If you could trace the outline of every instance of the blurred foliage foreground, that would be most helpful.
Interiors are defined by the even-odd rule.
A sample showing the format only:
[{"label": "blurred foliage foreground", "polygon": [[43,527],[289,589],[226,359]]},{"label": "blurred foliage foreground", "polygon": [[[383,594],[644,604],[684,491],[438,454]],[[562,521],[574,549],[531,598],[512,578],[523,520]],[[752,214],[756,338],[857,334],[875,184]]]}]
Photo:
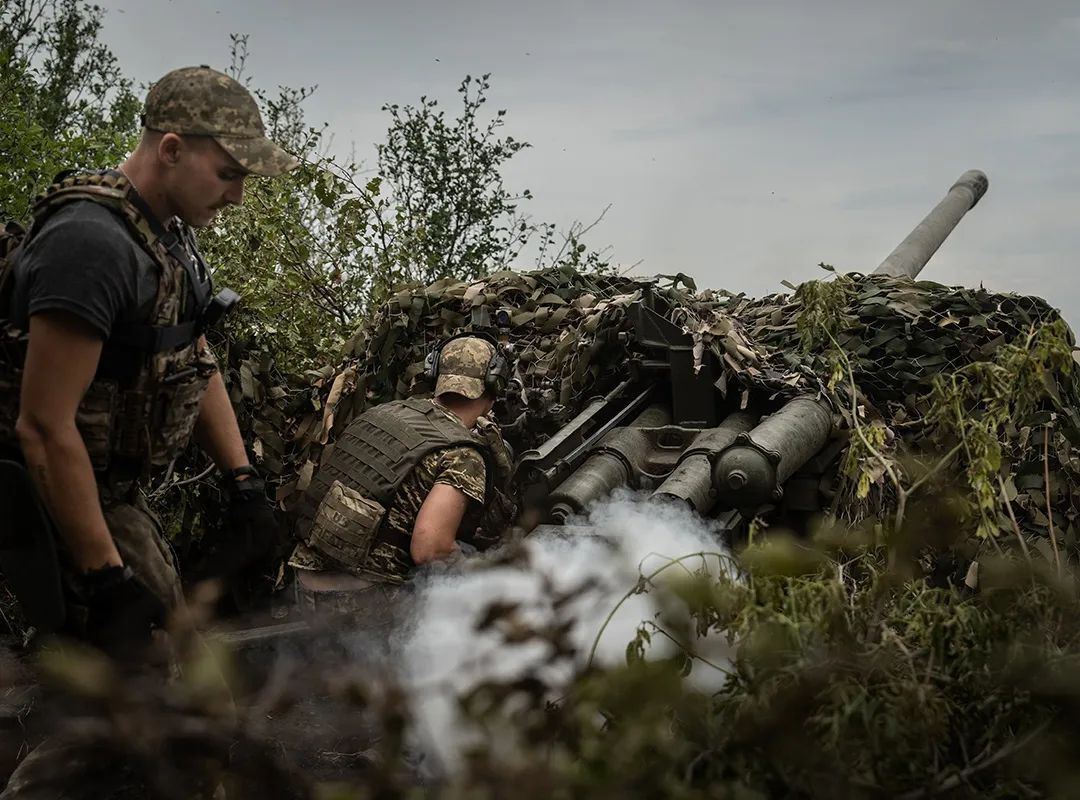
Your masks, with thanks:
[{"label": "blurred foliage foreground", "polygon": [[[475,728],[468,756],[458,771],[428,781],[424,792],[446,797],[866,797],[1076,797],[1078,752],[1075,710],[1080,694],[1076,671],[1080,613],[1073,570],[1059,574],[1043,562],[1005,556],[980,558],[977,588],[937,586],[907,573],[915,565],[893,558],[897,550],[830,530],[809,543],[773,538],[743,551],[744,581],[721,581],[691,572],[668,589],[684,600],[686,611],[660,620],[666,631],[720,629],[738,644],[725,687],[711,695],[694,690],[684,677],[688,670],[714,669],[689,657],[649,662],[631,645],[625,668],[581,671],[558,694],[531,675],[482,684],[460,699],[461,724]],[[147,797],[187,797],[194,781],[232,785],[231,797],[421,797],[410,741],[410,697],[392,682],[301,663],[282,671],[235,716],[212,690],[204,660],[188,660],[180,680],[168,685],[124,676],[93,656],[67,651],[43,660],[49,683],[75,697],[84,717],[65,709],[63,725],[92,741],[102,765],[123,765]],[[356,731],[355,750],[326,749],[321,758],[342,767],[337,783],[317,783],[289,766],[295,754],[274,733],[273,720],[317,699],[323,704],[299,737],[314,736],[318,725],[337,725],[335,742]],[[560,632],[505,625],[507,642],[543,641],[553,660],[566,657]],[[513,610],[494,607],[488,623],[497,629]],[[644,579],[634,591],[651,591]]]}]

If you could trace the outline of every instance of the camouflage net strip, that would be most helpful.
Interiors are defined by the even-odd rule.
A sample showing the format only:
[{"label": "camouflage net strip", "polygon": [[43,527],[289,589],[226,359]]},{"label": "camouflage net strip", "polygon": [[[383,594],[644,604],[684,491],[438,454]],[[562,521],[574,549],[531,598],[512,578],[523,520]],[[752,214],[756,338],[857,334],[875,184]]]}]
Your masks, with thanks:
[{"label": "camouflage net strip", "polygon": [[[684,275],[650,280],[600,274],[582,274],[567,269],[523,273],[504,270],[472,283],[444,279],[429,286],[403,288],[345,343],[342,362],[282,383],[267,361],[245,360],[232,372],[233,400],[243,408],[263,467],[281,478],[278,501],[288,509],[306,485],[338,428],[371,405],[427,390],[422,381],[423,357],[441,337],[475,327],[489,327],[503,309],[511,316],[506,339],[520,358],[519,366],[529,418],[518,445],[531,446],[564,424],[591,399],[625,378],[625,365],[634,353],[625,309],[650,292],[670,306],[669,319],[693,337],[698,360],[709,349],[723,368],[717,386],[738,404],[775,400],[829,388],[848,428],[852,426],[849,391],[837,357],[837,346],[845,353],[857,387],[860,424],[881,427],[887,455],[899,465],[908,455],[948,450],[950,431],[934,417],[935,388],[943,377],[993,363],[1014,350],[1031,349],[1039,331],[1058,331],[1070,352],[1074,339],[1057,312],[1040,299],[878,276],[840,275],[829,281],[811,281],[793,292],[758,299],[716,290],[698,291]],[[1042,369],[1037,382],[1046,389],[1030,404],[1026,419],[1012,419],[1004,427],[997,467],[1019,525],[1030,534],[1050,531],[1043,472],[1050,469],[1050,506],[1059,532],[1071,546],[1076,540],[1079,424],[1080,385],[1071,352]],[[882,474],[859,453],[862,468],[871,470],[878,488],[877,505],[839,510],[852,519],[884,514],[890,499]],[[996,526],[1007,533],[1015,527],[1005,508],[994,510]],[[962,473],[976,458],[969,452],[954,465]],[[1043,456],[1043,430],[1049,430],[1046,465]]]}]

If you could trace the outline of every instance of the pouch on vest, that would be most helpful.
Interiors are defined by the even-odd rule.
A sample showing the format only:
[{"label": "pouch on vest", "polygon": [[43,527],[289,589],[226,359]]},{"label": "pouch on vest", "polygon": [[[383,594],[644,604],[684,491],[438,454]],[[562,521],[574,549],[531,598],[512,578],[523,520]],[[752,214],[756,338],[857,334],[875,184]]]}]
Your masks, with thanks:
[{"label": "pouch on vest", "polygon": [[365,497],[357,491],[335,480],[317,508],[307,544],[319,552],[331,558],[348,570],[361,569],[366,562],[377,533],[386,515],[386,510],[380,503]]}]

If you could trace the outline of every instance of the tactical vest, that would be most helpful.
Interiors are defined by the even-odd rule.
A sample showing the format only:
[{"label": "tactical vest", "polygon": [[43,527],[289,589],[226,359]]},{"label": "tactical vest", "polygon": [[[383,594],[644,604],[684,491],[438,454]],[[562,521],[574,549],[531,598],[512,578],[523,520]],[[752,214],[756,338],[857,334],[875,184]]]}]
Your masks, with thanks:
[{"label": "tactical vest", "polygon": [[485,507],[490,504],[500,480],[500,470],[487,443],[447,416],[428,399],[410,399],[387,403],[371,408],[349,424],[338,438],[328,458],[320,465],[305,495],[298,517],[297,532],[307,545],[352,572],[360,572],[369,567],[368,556],[374,544],[385,536],[385,516],[401,486],[421,459],[436,451],[461,446],[473,448],[484,458],[486,470]]},{"label": "tactical vest", "polygon": [[[198,344],[202,318],[211,295],[210,277],[199,259],[193,238],[186,229],[166,232],[120,172],[73,174],[53,184],[34,202],[32,223],[25,232],[9,225],[0,236],[0,446],[17,447],[15,432],[22,372],[29,335],[7,318],[15,263],[19,250],[34,237],[52,213],[70,202],[94,201],[121,217],[133,239],[151,256],[159,268],[158,290],[150,317],[145,324],[116,326],[104,344],[98,370],[77,411],[76,421],[96,472],[133,479],[170,463],[188,443],[209,378],[217,368],[212,355]],[[193,296],[197,307],[188,312],[190,320],[181,322],[185,302]]]}]

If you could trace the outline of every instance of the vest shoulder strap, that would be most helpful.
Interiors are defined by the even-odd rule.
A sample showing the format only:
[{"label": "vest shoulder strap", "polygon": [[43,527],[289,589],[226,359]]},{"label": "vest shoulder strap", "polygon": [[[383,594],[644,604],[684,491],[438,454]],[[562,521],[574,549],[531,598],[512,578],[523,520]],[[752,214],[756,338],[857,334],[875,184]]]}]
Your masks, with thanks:
[{"label": "vest shoulder strap", "polygon": [[118,172],[107,170],[98,172],[79,173],[63,175],[35,199],[33,206],[33,221],[28,236],[32,236],[48,217],[59,208],[73,201],[91,201],[107,207],[122,218],[138,241],[156,260],[160,260],[160,255],[154,247],[160,237],[156,229],[161,225],[150,217],[132,201],[133,189],[127,178]]},{"label": "vest shoulder strap", "polygon": [[171,325],[129,324],[115,329],[110,339],[111,344],[132,348],[151,354],[174,350],[188,344],[198,337],[202,329],[202,317],[212,291],[209,273],[203,263],[196,264],[181,242],[181,234],[166,231],[125,176],[114,170],[63,173],[34,201],[33,220],[25,238],[29,239],[58,208],[75,201],[91,201],[110,209],[122,219],[137,243],[164,271],[170,268],[168,261],[170,256],[183,266],[193,293],[198,309],[192,321]]}]

